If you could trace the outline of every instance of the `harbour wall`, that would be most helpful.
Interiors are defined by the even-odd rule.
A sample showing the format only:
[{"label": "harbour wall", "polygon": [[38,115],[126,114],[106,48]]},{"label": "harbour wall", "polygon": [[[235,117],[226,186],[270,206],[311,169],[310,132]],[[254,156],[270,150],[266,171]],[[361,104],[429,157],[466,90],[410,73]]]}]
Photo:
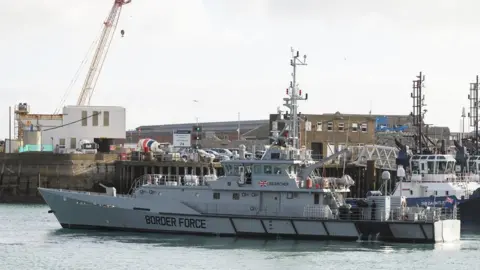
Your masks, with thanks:
[{"label": "harbour wall", "polygon": [[45,203],[37,191],[37,187],[59,188],[63,189],[95,191],[99,189],[98,183],[109,184],[113,184],[113,179],[115,175],[114,168],[114,162],[117,158],[117,154],[57,154],[45,152],[30,152],[28,153],[16,153],[10,154],[0,153],[0,203]]}]

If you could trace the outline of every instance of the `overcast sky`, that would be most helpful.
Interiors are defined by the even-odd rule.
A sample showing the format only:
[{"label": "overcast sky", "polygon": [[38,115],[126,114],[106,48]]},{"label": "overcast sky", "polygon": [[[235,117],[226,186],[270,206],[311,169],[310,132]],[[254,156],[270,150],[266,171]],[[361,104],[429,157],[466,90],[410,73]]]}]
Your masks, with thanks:
[{"label": "overcast sky", "polygon": [[[395,1],[373,0],[241,0],[185,0],[177,1],[155,0],[133,0],[131,4],[124,6],[118,27],[92,100],[92,105],[115,105],[127,107],[127,128],[134,128],[140,125],[194,122],[196,117],[201,121],[236,120],[239,111],[242,119],[266,119],[281,103],[290,80],[289,58],[291,45],[307,56],[308,66],[300,69],[299,78],[300,86],[311,98],[299,108],[301,112],[315,114],[336,112],[353,113],[396,114],[408,114],[412,109],[410,96],[412,81],[421,70],[426,74],[425,89],[427,109],[426,123],[449,126],[454,132],[461,129],[461,108],[468,105],[469,84],[480,71],[480,42],[478,13],[480,2],[473,0],[409,0]],[[58,105],[92,43],[97,36],[114,0],[44,0],[4,1],[0,10],[0,138],[8,137],[8,107],[19,102],[29,102],[33,113],[53,113]],[[86,72],[85,67],[65,103],[73,106],[77,100]],[[120,29],[126,30],[125,38],[120,37]]]}]

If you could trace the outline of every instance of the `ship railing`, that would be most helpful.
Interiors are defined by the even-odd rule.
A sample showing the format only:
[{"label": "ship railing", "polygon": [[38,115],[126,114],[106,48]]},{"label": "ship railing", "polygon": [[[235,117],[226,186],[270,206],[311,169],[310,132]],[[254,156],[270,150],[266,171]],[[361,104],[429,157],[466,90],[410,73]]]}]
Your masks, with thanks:
[{"label": "ship railing", "polygon": [[369,220],[384,221],[407,222],[432,222],[442,220],[454,220],[459,219],[458,211],[456,208],[436,207],[399,207],[391,209],[381,207],[377,208],[365,207],[367,208],[354,207],[349,209],[339,209],[339,219],[344,220]]},{"label": "ship railing", "polygon": [[[475,173],[448,173],[449,177],[443,177],[446,175],[442,173],[432,174],[421,174],[417,171],[416,173],[407,177],[405,181],[408,182],[422,183],[423,182],[442,182],[461,183],[476,182],[480,182],[480,175]],[[422,177],[418,180],[418,176]],[[412,177],[417,176],[417,178]]]},{"label": "ship railing", "polygon": [[213,181],[218,178],[214,175],[197,176],[195,175],[173,175],[151,174],[147,174],[139,177],[135,179],[130,189],[129,194],[133,193],[137,189],[144,186],[208,186],[208,181]]}]

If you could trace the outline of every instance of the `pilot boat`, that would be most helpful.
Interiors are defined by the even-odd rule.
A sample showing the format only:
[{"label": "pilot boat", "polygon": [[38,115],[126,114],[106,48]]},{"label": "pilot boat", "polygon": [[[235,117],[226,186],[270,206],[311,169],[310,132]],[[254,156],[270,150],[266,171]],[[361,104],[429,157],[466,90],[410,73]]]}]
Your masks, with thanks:
[{"label": "pilot boat", "polygon": [[135,180],[130,194],[122,195],[116,194],[115,188],[106,187],[106,193],[98,193],[42,188],[38,190],[63,228],[74,229],[100,229],[148,232],[236,236],[279,237],[300,239],[377,240],[403,242],[429,242],[452,241],[460,238],[460,226],[458,220],[438,215],[438,209],[410,209],[419,219],[415,221],[402,220],[390,210],[390,196],[369,198],[369,206],[354,208],[345,203],[345,198],[354,182],[348,175],[338,178],[323,178],[318,172],[325,162],[345,154],[348,150],[338,152],[319,162],[312,161],[311,151],[299,146],[297,100],[307,100],[307,95],[302,96],[295,82],[296,66],[299,55],[292,55],[293,77],[284,105],[291,110],[285,113],[279,111],[280,121],[286,124],[281,132],[273,132],[273,145],[265,152],[260,160],[245,159],[245,146],[240,147],[240,159],[221,161],[226,174],[217,178],[199,177],[187,177],[177,178],[167,175],[145,175]]}]

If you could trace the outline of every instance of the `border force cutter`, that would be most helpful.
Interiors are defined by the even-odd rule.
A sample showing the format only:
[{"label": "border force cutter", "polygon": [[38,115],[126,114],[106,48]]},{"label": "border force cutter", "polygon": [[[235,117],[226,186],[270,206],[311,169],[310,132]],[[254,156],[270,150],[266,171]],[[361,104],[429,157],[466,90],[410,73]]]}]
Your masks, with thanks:
[{"label": "border force cutter", "polygon": [[186,176],[178,179],[167,175],[144,175],[134,182],[130,194],[124,195],[116,194],[115,188],[106,187],[107,193],[97,193],[43,188],[39,188],[40,193],[63,228],[76,229],[101,229],[130,231],[233,236],[281,237],[301,239],[375,240],[404,242],[438,242],[458,240],[460,236],[460,221],[443,215],[439,208],[411,209],[417,217],[416,221],[403,220],[393,213],[389,196],[375,196],[368,199],[369,205],[352,207],[344,201],[354,182],[348,175],[338,178],[323,178],[319,172],[324,163],[348,152],[348,149],[338,152],[319,162],[314,162],[311,157],[311,151],[299,146],[299,121],[297,100],[307,100],[308,94],[302,95],[296,81],[296,67],[305,64],[306,56],[301,60],[299,53],[292,50],[292,55],[293,79],[287,91],[288,97],[284,99],[285,105],[289,110],[280,121],[286,124],[281,132],[273,133],[274,142],[260,160],[245,159],[245,146],[241,147],[240,159],[221,162],[226,175],[216,178]]}]

